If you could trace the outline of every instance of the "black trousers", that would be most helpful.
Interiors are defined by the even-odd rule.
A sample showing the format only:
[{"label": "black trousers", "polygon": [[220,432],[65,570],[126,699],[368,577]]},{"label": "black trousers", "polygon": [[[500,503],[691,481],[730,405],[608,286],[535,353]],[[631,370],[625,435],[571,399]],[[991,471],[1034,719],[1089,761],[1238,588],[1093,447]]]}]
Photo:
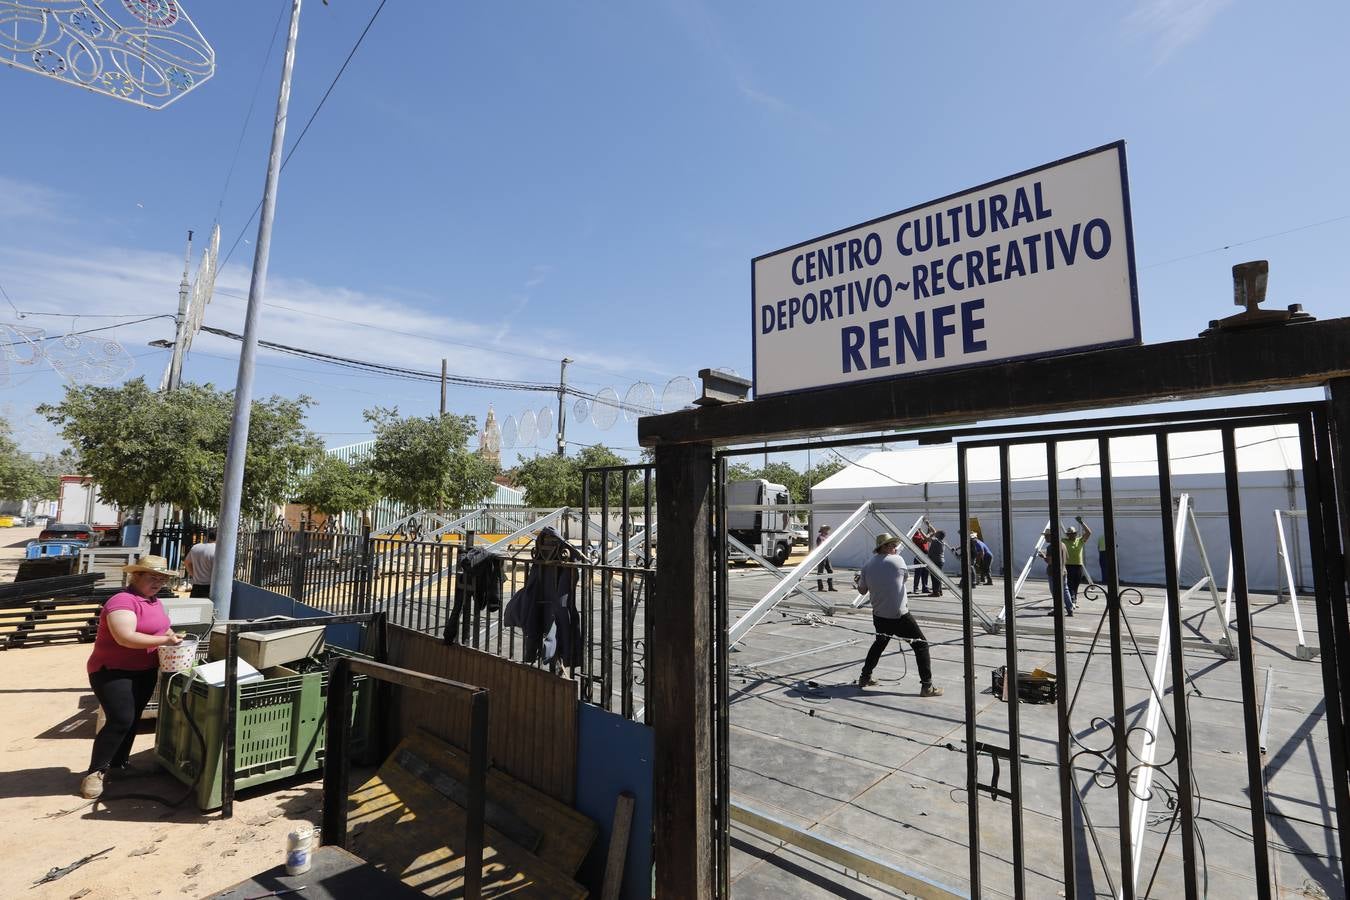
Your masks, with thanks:
[{"label": "black trousers", "polygon": [[892,636],[909,639],[917,662],[921,683],[928,684],[932,682],[932,675],[929,645],[918,623],[910,612],[897,619],[885,618],[873,614],[873,621],[876,634],[873,644],[868,652],[862,674],[864,678],[871,675],[889,641]]},{"label": "black trousers", "polygon": [[1066,564],[1068,607],[1076,606],[1078,589],[1085,582],[1085,574],[1084,567],[1080,564]]},{"label": "black trousers", "polygon": [[126,764],[131,753],[136,724],[154,694],[158,678],[158,668],[137,671],[103,669],[89,674],[89,681],[106,717],[106,723],[95,737],[89,772],[98,771]]},{"label": "black trousers", "polygon": [[195,598],[210,598],[210,583],[206,584],[193,584],[191,588],[190,597]]}]

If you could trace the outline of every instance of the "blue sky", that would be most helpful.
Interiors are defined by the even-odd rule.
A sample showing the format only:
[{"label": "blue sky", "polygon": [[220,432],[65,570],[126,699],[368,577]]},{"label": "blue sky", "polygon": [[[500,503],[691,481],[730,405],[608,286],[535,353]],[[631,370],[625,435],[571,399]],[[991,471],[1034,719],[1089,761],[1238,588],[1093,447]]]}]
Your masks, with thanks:
[{"label": "blue sky", "polygon": [[[1229,267],[1248,258],[1271,260],[1270,306],[1299,302],[1320,319],[1350,314],[1350,276],[1342,249],[1350,235],[1350,106],[1340,43],[1350,28],[1350,6],[1333,1],[1282,5],[1214,0],[967,5],[878,2],[422,3],[398,0],[385,8],[282,178],[262,337],[283,343],[416,368],[495,378],[555,381],[561,356],[574,358],[569,380],[588,391],[646,382],[656,389],[709,365],[750,373],[750,258],[1120,138],[1126,140],[1144,341],[1185,339],[1232,310]],[[279,68],[280,41],[263,69],[282,0],[184,0],[217,54],[217,76],[163,111],[148,111],[17,70],[0,68],[7,135],[0,148],[0,283],[21,310],[137,317],[175,311],[185,229],[204,237],[219,213],[227,249],[244,227],[261,191]],[[366,435],[361,409],[379,404],[422,415],[437,409],[437,386],[376,378],[264,352],[255,393],[308,394],[317,400],[310,425],[334,446]],[[377,4],[377,0],[309,1],[303,13],[288,143],[293,142]],[[250,226],[222,275],[206,324],[240,330],[255,226]],[[556,404],[551,395],[452,388],[450,409],[483,417],[490,403],[501,417]],[[232,387],[239,345],[202,334],[186,366],[186,378]],[[145,344],[172,334],[167,319],[114,330],[150,383],[157,383],[167,355]],[[0,390],[0,409],[21,423],[34,403],[59,399],[61,377],[50,370]],[[568,438],[635,449],[635,426],[622,418],[608,431],[571,423]],[[62,333],[72,319],[32,316],[22,322]],[[224,190],[256,85],[257,104]],[[78,318],[76,329],[117,320]]]}]

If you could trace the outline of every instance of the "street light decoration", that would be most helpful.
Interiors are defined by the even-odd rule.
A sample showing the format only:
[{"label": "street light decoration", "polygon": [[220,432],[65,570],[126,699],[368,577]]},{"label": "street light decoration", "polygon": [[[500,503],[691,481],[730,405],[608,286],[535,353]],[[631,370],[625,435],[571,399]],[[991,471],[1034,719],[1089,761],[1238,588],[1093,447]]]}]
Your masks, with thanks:
[{"label": "street light decoration", "polygon": [[121,100],[154,109],[164,108],[209,79],[215,72],[215,52],[177,0],[0,0],[0,61],[11,67],[38,73]]}]

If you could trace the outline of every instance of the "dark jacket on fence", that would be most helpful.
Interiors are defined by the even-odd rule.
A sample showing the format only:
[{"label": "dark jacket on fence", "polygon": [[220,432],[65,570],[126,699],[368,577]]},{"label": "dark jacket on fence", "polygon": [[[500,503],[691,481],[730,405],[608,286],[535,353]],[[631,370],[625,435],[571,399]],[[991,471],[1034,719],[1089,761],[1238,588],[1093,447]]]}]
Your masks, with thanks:
[{"label": "dark jacket on fence", "polygon": [[451,615],[446,624],[445,641],[449,643],[457,643],[468,626],[468,618],[465,613],[466,600],[472,599],[474,611],[501,609],[503,574],[503,565],[501,557],[484,548],[472,548],[462,552],[457,563],[459,578],[455,593]]},{"label": "dark jacket on fence", "polygon": [[546,527],[538,535],[531,556],[532,564],[524,586],[514,594],[503,613],[502,624],[508,627],[520,627],[523,631],[523,662],[554,661],[571,668],[578,667],[582,662],[583,646],[577,602],[579,569],[561,563],[579,561],[554,529]]}]

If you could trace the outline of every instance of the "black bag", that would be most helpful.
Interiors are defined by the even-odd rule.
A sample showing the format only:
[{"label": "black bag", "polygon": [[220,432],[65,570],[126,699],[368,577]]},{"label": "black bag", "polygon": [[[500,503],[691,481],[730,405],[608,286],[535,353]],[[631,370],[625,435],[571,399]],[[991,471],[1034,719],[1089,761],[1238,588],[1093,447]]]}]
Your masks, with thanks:
[{"label": "black bag", "polygon": [[[1052,703],[1057,700],[1057,681],[1055,675],[1048,673],[1039,674],[1018,670],[1017,683],[1018,696],[1022,702],[1034,704]],[[1006,666],[1001,666],[991,672],[992,690],[995,696],[1006,702],[1008,698],[1006,691]]]}]

